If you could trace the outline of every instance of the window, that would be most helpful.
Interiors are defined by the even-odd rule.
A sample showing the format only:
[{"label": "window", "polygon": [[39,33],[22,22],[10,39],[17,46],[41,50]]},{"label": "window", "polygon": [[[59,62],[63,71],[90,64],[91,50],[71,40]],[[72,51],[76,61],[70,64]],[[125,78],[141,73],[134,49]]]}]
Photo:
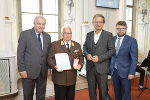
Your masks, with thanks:
[{"label": "window", "polygon": [[20,22],[21,26],[20,27],[20,31],[26,30],[31,28],[33,27],[33,23],[34,19],[37,15],[43,15],[45,18],[47,22],[46,23],[45,32],[46,32],[51,35],[51,37],[52,41],[57,40],[58,40],[58,0],[21,0],[17,0],[20,1],[20,5],[21,5],[20,9],[19,13],[20,11],[20,20],[21,18]]},{"label": "window", "polygon": [[127,0],[126,13],[126,20],[128,28],[127,29],[127,33],[130,37],[132,33],[133,17],[133,0]]}]

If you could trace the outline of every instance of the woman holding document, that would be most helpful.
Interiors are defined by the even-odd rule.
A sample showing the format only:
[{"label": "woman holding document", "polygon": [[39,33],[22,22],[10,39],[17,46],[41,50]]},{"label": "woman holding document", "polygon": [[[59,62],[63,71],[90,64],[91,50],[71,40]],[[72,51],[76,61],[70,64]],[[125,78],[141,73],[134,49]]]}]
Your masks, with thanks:
[{"label": "woman holding document", "polygon": [[84,60],[80,44],[76,42],[71,40],[72,36],[72,32],[70,27],[68,26],[62,28],[62,39],[54,42],[51,44],[51,48],[48,55],[48,62],[51,67],[52,65],[52,80],[54,84],[55,98],[55,100],[74,100],[75,92],[75,86],[76,82],[77,70],[81,70],[82,67],[84,63]]}]

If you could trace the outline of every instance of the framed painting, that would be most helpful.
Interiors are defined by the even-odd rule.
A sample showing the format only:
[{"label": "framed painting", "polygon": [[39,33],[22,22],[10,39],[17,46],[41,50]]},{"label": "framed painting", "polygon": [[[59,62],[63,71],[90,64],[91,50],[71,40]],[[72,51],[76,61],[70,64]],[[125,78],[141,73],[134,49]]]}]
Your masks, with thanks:
[{"label": "framed painting", "polygon": [[119,0],[96,0],[96,6],[99,7],[113,8],[119,8]]}]

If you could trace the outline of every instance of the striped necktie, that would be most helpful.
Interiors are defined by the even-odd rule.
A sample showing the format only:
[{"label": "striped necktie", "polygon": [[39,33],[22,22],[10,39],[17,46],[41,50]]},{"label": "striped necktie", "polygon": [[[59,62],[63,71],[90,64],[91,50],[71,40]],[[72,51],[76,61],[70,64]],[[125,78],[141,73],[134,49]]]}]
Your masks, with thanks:
[{"label": "striped necktie", "polygon": [[119,49],[121,45],[120,44],[120,40],[121,38],[119,36],[118,41],[116,47],[116,56],[118,53]]},{"label": "striped necktie", "polygon": [[[120,47],[120,40],[121,38],[119,36],[118,41],[116,47],[115,46],[116,51],[116,55],[117,55]],[[115,62],[115,67],[117,70],[117,62]]]}]

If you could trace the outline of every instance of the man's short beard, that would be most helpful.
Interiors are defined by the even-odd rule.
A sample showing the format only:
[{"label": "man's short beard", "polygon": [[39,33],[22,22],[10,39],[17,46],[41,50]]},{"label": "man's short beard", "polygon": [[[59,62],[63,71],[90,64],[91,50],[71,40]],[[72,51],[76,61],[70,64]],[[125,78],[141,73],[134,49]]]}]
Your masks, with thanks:
[{"label": "man's short beard", "polygon": [[120,34],[122,35],[118,34],[116,34],[120,37],[122,37],[126,34]]}]

